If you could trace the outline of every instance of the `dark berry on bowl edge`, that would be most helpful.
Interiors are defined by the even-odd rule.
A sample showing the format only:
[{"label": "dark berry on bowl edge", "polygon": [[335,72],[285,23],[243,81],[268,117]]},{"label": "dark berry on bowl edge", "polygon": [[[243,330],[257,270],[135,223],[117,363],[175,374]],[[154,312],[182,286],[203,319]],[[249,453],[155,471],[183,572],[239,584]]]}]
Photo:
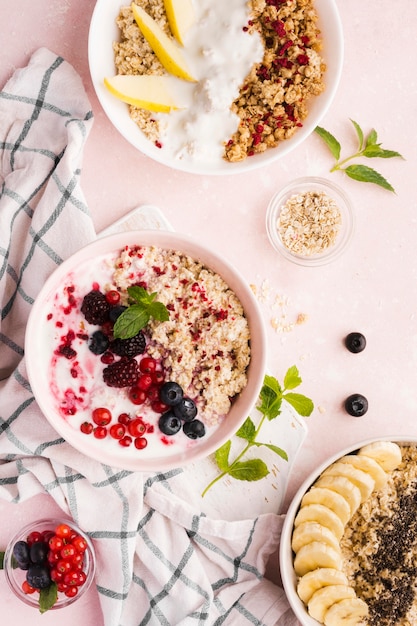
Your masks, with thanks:
[{"label": "dark berry on bowl edge", "polygon": [[175,415],[184,421],[192,421],[196,417],[197,413],[197,409],[196,405],[193,400],[187,397],[183,397],[173,408]]},{"label": "dark berry on bowl edge", "polygon": [[344,405],[347,412],[351,415],[355,417],[361,417],[367,412],[368,408],[368,400],[363,395],[359,394],[351,394],[345,401]]},{"label": "dark berry on bowl edge", "polygon": [[200,420],[196,419],[188,422],[184,422],[183,427],[183,431],[186,436],[192,439],[202,438],[205,434],[205,426]]},{"label": "dark berry on bowl edge", "polygon": [[168,411],[161,415],[158,422],[159,428],[163,434],[171,436],[177,433],[181,428],[181,421],[172,411]]},{"label": "dark berry on bowl edge", "polygon": [[357,353],[361,352],[365,349],[366,345],[366,340],[365,336],[361,333],[357,332],[351,332],[346,336],[345,341],[345,345],[348,350],[353,353]]},{"label": "dark berry on bowl edge", "polygon": [[181,387],[178,383],[169,381],[162,384],[162,385],[159,391],[159,397],[161,401],[169,406],[173,406],[177,404],[182,400],[183,396],[183,391]]},{"label": "dark berry on bowl edge", "polygon": [[110,308],[108,316],[110,321],[114,324],[118,318],[128,307],[126,306],[121,305],[117,305]]},{"label": "dark berry on bowl edge", "polygon": [[138,334],[133,337],[127,339],[123,339],[117,338],[112,341],[110,345],[110,350],[115,354],[119,356],[133,357],[143,353],[146,347],[146,341],[144,335],[141,330]]},{"label": "dark berry on bowl edge", "polygon": [[107,335],[102,332],[103,331],[98,330],[93,333],[90,337],[88,343],[89,350],[94,354],[99,355],[103,354],[107,349],[109,345],[109,340]]},{"label": "dark berry on bowl edge", "polygon": [[13,547],[13,555],[20,569],[28,569],[30,562],[30,550],[29,546],[26,541],[21,540],[15,543]]},{"label": "dark berry on bowl edge", "polygon": [[50,572],[48,567],[44,565],[38,564],[32,564],[29,568],[27,572],[26,579],[30,586],[36,589],[43,589],[48,587],[51,583]]},{"label": "dark berry on bowl edge", "polygon": [[110,306],[105,297],[99,290],[93,290],[84,297],[81,307],[81,311],[87,321],[92,324],[103,324],[108,319],[108,315],[110,308]]},{"label": "dark berry on bowl edge", "polygon": [[47,543],[43,541],[32,544],[30,548],[30,559],[33,564],[40,564],[45,562],[47,558],[49,547]]},{"label": "dark berry on bowl edge", "polygon": [[121,388],[124,387],[130,387],[134,386],[138,379],[139,374],[138,365],[135,359],[131,359],[123,356],[120,360],[110,364],[103,371],[103,379],[106,384],[111,387]]}]

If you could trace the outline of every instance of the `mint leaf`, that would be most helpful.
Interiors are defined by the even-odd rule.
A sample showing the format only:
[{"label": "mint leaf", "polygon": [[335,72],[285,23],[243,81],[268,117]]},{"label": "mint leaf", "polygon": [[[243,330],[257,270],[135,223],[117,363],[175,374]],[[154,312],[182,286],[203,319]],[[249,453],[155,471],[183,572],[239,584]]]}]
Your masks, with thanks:
[{"label": "mint leaf", "polygon": [[351,121],[355,128],[358,138],[359,145],[358,149],[359,151],[362,150],[363,146],[364,137],[363,132],[359,124],[352,119],[349,121]]},{"label": "mint leaf", "polygon": [[39,599],[39,609],[41,613],[45,613],[48,610],[52,608],[57,600],[57,583],[53,582],[46,588],[40,590]]},{"label": "mint leaf", "polygon": [[229,475],[238,480],[245,481],[256,481],[261,479],[268,475],[269,471],[264,461],[260,459],[253,459],[243,462],[238,462],[229,468]]},{"label": "mint leaf", "polygon": [[388,150],[381,148],[380,145],[371,145],[366,147],[363,151],[363,156],[370,158],[389,158],[398,157],[402,158],[402,155],[396,151]]},{"label": "mint leaf", "polygon": [[215,459],[218,466],[221,471],[227,471],[229,464],[229,460],[228,462],[230,452],[231,444],[231,440],[229,440],[219,448],[215,453]]},{"label": "mint leaf", "polygon": [[126,339],[133,337],[148,324],[151,318],[161,322],[169,320],[169,312],[167,308],[163,303],[156,301],[157,293],[155,292],[149,294],[143,287],[133,286],[127,289],[129,297],[134,303],[129,306],[117,319],[114,325],[113,334],[115,338]]},{"label": "mint leaf", "polygon": [[289,368],[284,378],[284,389],[293,389],[300,385],[302,381],[299,374],[297,367],[295,365]]},{"label": "mint leaf", "polygon": [[235,434],[235,435],[248,441],[253,441],[256,433],[256,428],[251,418],[249,416]]},{"label": "mint leaf", "polygon": [[281,412],[282,394],[282,389],[278,382],[274,377],[266,375],[264,378],[264,384],[261,390],[260,395],[261,404],[256,408],[269,420],[274,419]]},{"label": "mint leaf", "polygon": [[369,134],[366,140],[366,147],[373,145],[377,145],[377,132],[373,129],[372,129]]},{"label": "mint leaf", "polygon": [[330,150],[334,158],[337,160],[340,158],[341,146],[338,140],[328,131],[321,127],[317,126],[315,129],[315,131],[324,141]]},{"label": "mint leaf", "polygon": [[265,447],[269,449],[285,460],[288,461],[288,456],[286,452],[282,449],[279,447],[272,444],[263,443],[259,443],[257,442],[254,444],[258,447],[262,447],[261,446]]},{"label": "mint leaf", "polygon": [[363,182],[367,182],[375,184],[380,186],[390,191],[395,192],[394,188],[391,185],[383,176],[373,169],[367,166],[358,164],[356,165],[350,165],[344,170],[349,177],[357,181]]},{"label": "mint leaf", "polygon": [[314,409],[314,405],[312,401],[304,395],[296,393],[291,392],[284,394],[284,399],[302,416],[306,417],[310,415]]}]

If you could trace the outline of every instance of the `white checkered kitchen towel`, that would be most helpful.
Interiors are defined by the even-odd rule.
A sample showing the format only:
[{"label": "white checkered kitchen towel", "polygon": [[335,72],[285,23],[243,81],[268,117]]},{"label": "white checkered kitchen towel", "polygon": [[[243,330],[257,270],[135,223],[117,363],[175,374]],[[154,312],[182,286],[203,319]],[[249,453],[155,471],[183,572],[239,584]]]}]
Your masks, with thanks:
[{"label": "white checkered kitchen towel", "polygon": [[61,439],[42,415],[34,400],[27,380],[23,350],[25,325],[32,303],[45,280],[60,263],[82,246],[95,239],[96,235],[80,186],[80,172],[84,145],[92,123],[92,111],[79,77],[68,63],[45,48],[34,53],[27,68],[16,71],[0,93],[0,311],[0,497],[17,503],[45,491],[93,538],[98,557],[96,582],[106,626],[164,625],[169,626],[244,624],[292,626],[297,623],[280,588],[263,579],[266,560],[278,545],[282,519],[270,512],[253,519],[230,521],[210,517],[197,506],[195,494],[188,494],[181,469],[161,475],[145,475],[115,469],[86,458]]}]

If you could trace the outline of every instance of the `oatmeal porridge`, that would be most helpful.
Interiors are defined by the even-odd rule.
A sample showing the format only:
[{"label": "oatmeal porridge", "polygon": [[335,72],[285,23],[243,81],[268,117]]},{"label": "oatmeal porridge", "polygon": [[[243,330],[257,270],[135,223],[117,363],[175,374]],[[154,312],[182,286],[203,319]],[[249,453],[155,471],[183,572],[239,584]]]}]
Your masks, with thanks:
[{"label": "oatmeal porridge", "polygon": [[[196,21],[185,37],[183,53],[196,78],[194,85],[183,81],[184,97],[189,99],[186,109],[165,114],[155,113],[130,105],[130,116],[149,139],[159,148],[171,152],[177,159],[241,161],[248,157],[274,147],[294,134],[308,115],[308,100],[324,91],[325,64],[320,54],[322,44],[313,0],[230,0],[226,3],[221,0],[195,0]],[[166,71],[144,38],[136,23],[130,6],[123,6],[116,21],[120,31],[120,41],[113,43],[117,75],[164,75]],[[170,36],[163,0],[135,0],[159,25]]]},{"label": "oatmeal porridge", "polygon": [[[102,446],[123,445],[133,454],[154,454],[167,446],[177,450],[195,445],[195,439],[211,435],[227,414],[234,399],[246,385],[250,356],[249,327],[240,301],[218,274],[186,254],[153,246],[126,246],[123,250],[98,257],[93,264],[84,264],[68,275],[48,306],[46,340],[53,348],[48,375],[57,413],[75,428],[93,438],[103,439]],[[126,336],[116,335],[116,325],[134,313],[134,320],[145,311],[143,301],[152,312],[141,328]],[[181,400],[181,418],[171,419],[177,413],[177,399]],[[170,420],[167,428],[160,420],[169,414]],[[161,389],[168,384],[169,389],[163,397]],[[174,423],[182,429],[171,433]]]}]

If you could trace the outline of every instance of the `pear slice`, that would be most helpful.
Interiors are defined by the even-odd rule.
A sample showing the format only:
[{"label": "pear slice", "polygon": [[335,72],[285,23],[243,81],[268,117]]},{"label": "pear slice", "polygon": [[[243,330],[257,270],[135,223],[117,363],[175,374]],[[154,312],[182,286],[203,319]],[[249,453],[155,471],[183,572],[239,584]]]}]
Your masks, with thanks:
[{"label": "pear slice", "polygon": [[142,33],[164,68],[171,74],[185,80],[195,82],[195,80],[189,70],[188,65],[183,55],[181,50],[176,44],[147,13],[140,7],[133,2],[131,6],[134,17]]},{"label": "pear slice", "polygon": [[182,45],[184,45],[184,39],[186,34],[195,21],[195,13],[193,4],[193,0],[164,0],[164,4],[167,17],[170,28],[176,40]]},{"label": "pear slice", "polygon": [[155,112],[168,113],[173,110],[186,107],[182,99],[176,91],[174,83],[176,79],[170,76],[144,75],[117,75],[110,78],[104,78],[104,83],[108,90],[120,100],[134,106]]}]

